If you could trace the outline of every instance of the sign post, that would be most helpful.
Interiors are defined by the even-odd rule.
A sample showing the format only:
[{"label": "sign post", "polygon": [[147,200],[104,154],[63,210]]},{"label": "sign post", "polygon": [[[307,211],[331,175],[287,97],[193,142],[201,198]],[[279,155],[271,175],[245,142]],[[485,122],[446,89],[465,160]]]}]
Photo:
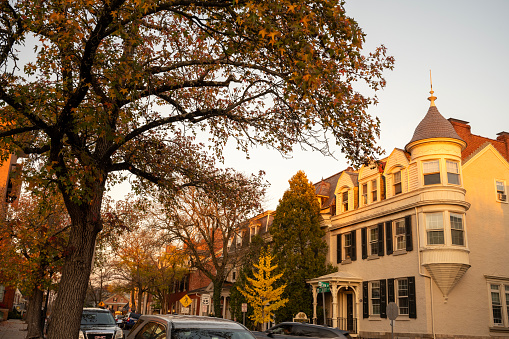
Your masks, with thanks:
[{"label": "sign post", "polygon": [[323,305],[324,323],[324,325],[326,325],[326,321],[325,302],[325,292],[330,292],[330,286],[328,282],[318,282],[318,293],[322,292]]},{"label": "sign post", "polygon": [[390,326],[391,324],[391,338],[394,339],[394,325],[393,321],[397,318],[399,314],[399,310],[397,304],[394,302],[390,302],[387,307],[387,313],[388,317],[391,321]]},{"label": "sign post", "polygon": [[181,307],[181,312],[187,314],[189,311],[189,307],[188,307],[192,302],[192,300],[187,294],[179,300],[183,307],[182,309]]},{"label": "sign post", "polygon": [[241,304],[241,308],[243,315],[243,324],[245,327],[245,318],[247,310],[247,303],[243,303]]}]

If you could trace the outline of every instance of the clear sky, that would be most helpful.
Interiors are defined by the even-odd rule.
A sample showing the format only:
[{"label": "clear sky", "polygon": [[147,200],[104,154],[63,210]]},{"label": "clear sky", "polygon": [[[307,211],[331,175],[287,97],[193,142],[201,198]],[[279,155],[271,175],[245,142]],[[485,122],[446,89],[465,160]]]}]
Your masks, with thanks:
[{"label": "clear sky", "polygon": [[[429,71],[432,71],[434,95],[438,98],[435,105],[445,118],[451,117],[470,122],[472,133],[494,139],[500,131],[509,131],[509,24],[509,1],[433,0],[424,1],[392,0],[349,0],[346,4],[347,14],[356,20],[366,35],[365,49],[366,53],[383,43],[388,49],[388,53],[396,58],[394,71],[386,71],[387,88],[378,93],[379,105],[370,108],[368,112],[381,120],[381,135],[378,143],[389,155],[393,148],[403,148],[410,140],[416,127],[427,112],[429,105],[427,98],[430,90]],[[275,209],[284,192],[288,187],[288,180],[299,170],[303,170],[313,184],[346,168],[348,164],[338,150],[336,159],[326,158],[317,152],[302,152],[297,146],[292,159],[284,159],[276,152],[261,148],[253,150],[250,159],[246,160],[244,154],[227,151],[225,165],[247,173],[253,173],[264,170],[271,185],[265,199],[264,209]]]}]

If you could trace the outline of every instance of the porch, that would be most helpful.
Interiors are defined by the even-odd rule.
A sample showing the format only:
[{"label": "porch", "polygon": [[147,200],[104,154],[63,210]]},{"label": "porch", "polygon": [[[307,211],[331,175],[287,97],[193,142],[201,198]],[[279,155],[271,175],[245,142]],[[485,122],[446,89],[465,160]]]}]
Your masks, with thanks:
[{"label": "porch", "polygon": [[[361,312],[361,303],[362,293],[361,289],[362,283],[362,279],[345,272],[336,272],[331,274],[312,279],[307,281],[312,286],[313,296],[313,323],[324,323],[328,326],[334,327],[348,331],[353,334],[359,333],[358,324],[358,319]],[[317,308],[320,304],[324,310],[324,319],[322,320],[317,318]]]}]

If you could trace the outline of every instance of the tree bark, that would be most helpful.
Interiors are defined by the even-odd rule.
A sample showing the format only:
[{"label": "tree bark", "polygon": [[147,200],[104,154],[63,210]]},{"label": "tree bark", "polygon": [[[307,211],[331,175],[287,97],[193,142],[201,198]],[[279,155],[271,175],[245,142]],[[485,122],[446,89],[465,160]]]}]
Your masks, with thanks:
[{"label": "tree bark", "polygon": [[[213,296],[214,312],[214,316],[219,318],[223,318],[223,314],[221,310],[221,293],[223,285],[224,279],[225,278],[221,278],[219,279],[215,279],[213,282]],[[223,305],[224,308],[227,305]]]},{"label": "tree bark", "polygon": [[42,309],[43,295],[43,291],[36,286],[32,291],[32,294],[29,301],[29,305],[27,313],[26,320],[28,325],[27,332],[27,339],[38,338],[43,338],[43,332]]},{"label": "tree bark", "polygon": [[100,230],[100,203],[94,201],[89,205],[82,204],[77,211],[68,207],[68,211],[71,216],[72,223],[67,254],[63,269],[60,283],[48,330],[48,339],[59,339],[78,338],[82,311],[87,289],[95,247],[95,243],[97,235]]}]

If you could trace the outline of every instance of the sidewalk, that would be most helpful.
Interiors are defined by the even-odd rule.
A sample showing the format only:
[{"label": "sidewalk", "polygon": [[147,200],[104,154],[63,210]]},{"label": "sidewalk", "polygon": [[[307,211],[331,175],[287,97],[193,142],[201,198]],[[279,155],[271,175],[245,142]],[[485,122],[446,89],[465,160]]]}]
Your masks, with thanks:
[{"label": "sidewalk", "polygon": [[0,339],[25,339],[27,332],[27,324],[21,320],[17,319],[8,319],[8,320],[0,322]]}]

